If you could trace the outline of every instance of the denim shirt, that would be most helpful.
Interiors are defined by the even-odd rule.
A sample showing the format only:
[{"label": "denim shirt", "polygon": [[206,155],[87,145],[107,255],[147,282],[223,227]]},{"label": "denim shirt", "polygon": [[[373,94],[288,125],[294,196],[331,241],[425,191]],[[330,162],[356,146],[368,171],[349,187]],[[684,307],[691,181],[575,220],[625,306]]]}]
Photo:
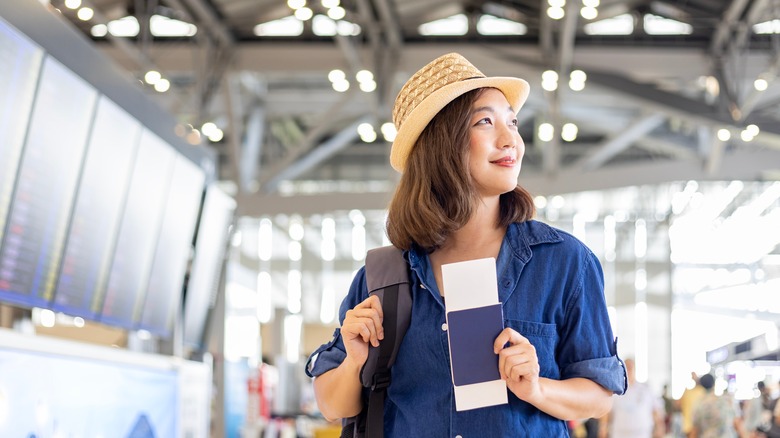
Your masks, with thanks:
[{"label": "denim shirt", "polygon": [[[624,394],[627,382],[623,362],[618,358],[603,293],[603,274],[598,259],[583,243],[567,233],[536,221],[510,224],[502,243],[497,261],[498,292],[503,308],[504,324],[529,339],[536,349],[542,377],[559,380],[579,377],[592,380],[615,394]],[[389,437],[568,437],[566,422],[555,418],[522,401],[509,390],[507,404],[457,412],[455,408],[445,317],[445,304],[439,293],[428,257],[424,252],[414,249],[405,253],[410,265],[413,303],[411,322],[391,371],[392,382],[388,389],[385,404],[385,435]],[[337,328],[333,339],[311,354],[306,373],[311,377],[320,375],[338,366],[347,355]],[[342,323],[346,312],[367,298],[364,267],[356,274],[349,292],[339,308]]]}]

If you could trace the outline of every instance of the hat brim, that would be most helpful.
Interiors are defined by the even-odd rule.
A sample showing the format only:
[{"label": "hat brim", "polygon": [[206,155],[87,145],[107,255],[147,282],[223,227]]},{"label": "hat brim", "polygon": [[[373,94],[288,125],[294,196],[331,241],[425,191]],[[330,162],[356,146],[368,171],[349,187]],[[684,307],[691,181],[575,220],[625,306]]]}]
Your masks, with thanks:
[{"label": "hat brim", "polygon": [[496,88],[504,94],[512,109],[517,113],[525,102],[529,93],[530,86],[524,79],[509,77],[488,77],[468,79],[449,84],[437,90],[427,97],[418,105],[412,111],[405,119],[398,131],[391,147],[390,158],[391,166],[400,173],[404,171],[409,154],[419,136],[432,118],[448,104],[465,93],[479,88]]}]

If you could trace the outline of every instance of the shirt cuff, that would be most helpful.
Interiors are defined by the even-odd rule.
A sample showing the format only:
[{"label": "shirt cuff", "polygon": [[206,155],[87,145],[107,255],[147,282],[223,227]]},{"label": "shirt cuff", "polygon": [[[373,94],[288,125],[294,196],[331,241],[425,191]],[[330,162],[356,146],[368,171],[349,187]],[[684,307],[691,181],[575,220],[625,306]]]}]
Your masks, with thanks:
[{"label": "shirt cuff", "polygon": [[339,366],[346,357],[346,353],[344,349],[340,334],[340,329],[336,328],[334,332],[333,339],[329,342],[322,345],[310,355],[307,361],[305,369],[306,374],[310,377],[316,377]]},{"label": "shirt cuff", "polygon": [[620,395],[624,394],[627,388],[627,377],[624,364],[618,356],[614,355],[609,357],[584,360],[570,364],[563,369],[561,374],[563,379],[572,378],[585,378],[595,382],[615,394]]}]

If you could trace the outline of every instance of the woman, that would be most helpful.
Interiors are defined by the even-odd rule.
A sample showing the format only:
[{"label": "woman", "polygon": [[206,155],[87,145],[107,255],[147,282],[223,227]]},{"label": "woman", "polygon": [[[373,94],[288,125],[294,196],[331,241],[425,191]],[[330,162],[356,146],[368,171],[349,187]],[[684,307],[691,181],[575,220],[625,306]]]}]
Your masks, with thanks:
[{"label": "woman", "polygon": [[[517,129],[516,115],[528,95],[528,83],[519,78],[486,77],[462,56],[452,53],[434,60],[411,77],[397,97],[392,115],[398,132],[390,154],[391,165],[402,175],[389,208],[387,231],[392,244],[404,250],[411,272],[413,303],[411,324],[399,349],[385,403],[385,435],[390,437],[501,436],[569,436],[565,420],[601,416],[610,409],[612,394],[625,391],[626,379],[610,327],[603,295],[603,276],[598,260],[588,248],[568,234],[533,220],[533,197],[517,183],[524,146]],[[441,265],[486,257],[495,257],[505,328],[492,345],[498,356],[499,372],[509,391],[507,404],[456,412],[449,361]],[[313,353],[307,372],[315,377],[314,386],[320,410],[327,419],[355,416],[361,409],[360,369],[366,359],[369,344],[376,346],[383,340],[381,304],[376,297],[367,298],[364,269],[359,270],[340,310],[342,324],[332,340]]]}]

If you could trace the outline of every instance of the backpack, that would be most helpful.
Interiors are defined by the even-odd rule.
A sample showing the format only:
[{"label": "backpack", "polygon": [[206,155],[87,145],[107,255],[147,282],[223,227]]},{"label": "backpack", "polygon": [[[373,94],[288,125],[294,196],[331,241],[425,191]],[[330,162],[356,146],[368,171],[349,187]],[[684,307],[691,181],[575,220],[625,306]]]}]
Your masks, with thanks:
[{"label": "backpack", "polygon": [[408,266],[401,250],[392,246],[387,246],[369,250],[366,257],[366,279],[369,295],[377,295],[382,301],[384,337],[377,348],[369,345],[368,357],[361,371],[361,382],[364,387],[361,413],[356,416],[343,419],[342,424],[341,438],[383,438],[384,428],[384,404],[387,388],[391,382],[390,370],[411,320],[411,308],[412,304]]}]

